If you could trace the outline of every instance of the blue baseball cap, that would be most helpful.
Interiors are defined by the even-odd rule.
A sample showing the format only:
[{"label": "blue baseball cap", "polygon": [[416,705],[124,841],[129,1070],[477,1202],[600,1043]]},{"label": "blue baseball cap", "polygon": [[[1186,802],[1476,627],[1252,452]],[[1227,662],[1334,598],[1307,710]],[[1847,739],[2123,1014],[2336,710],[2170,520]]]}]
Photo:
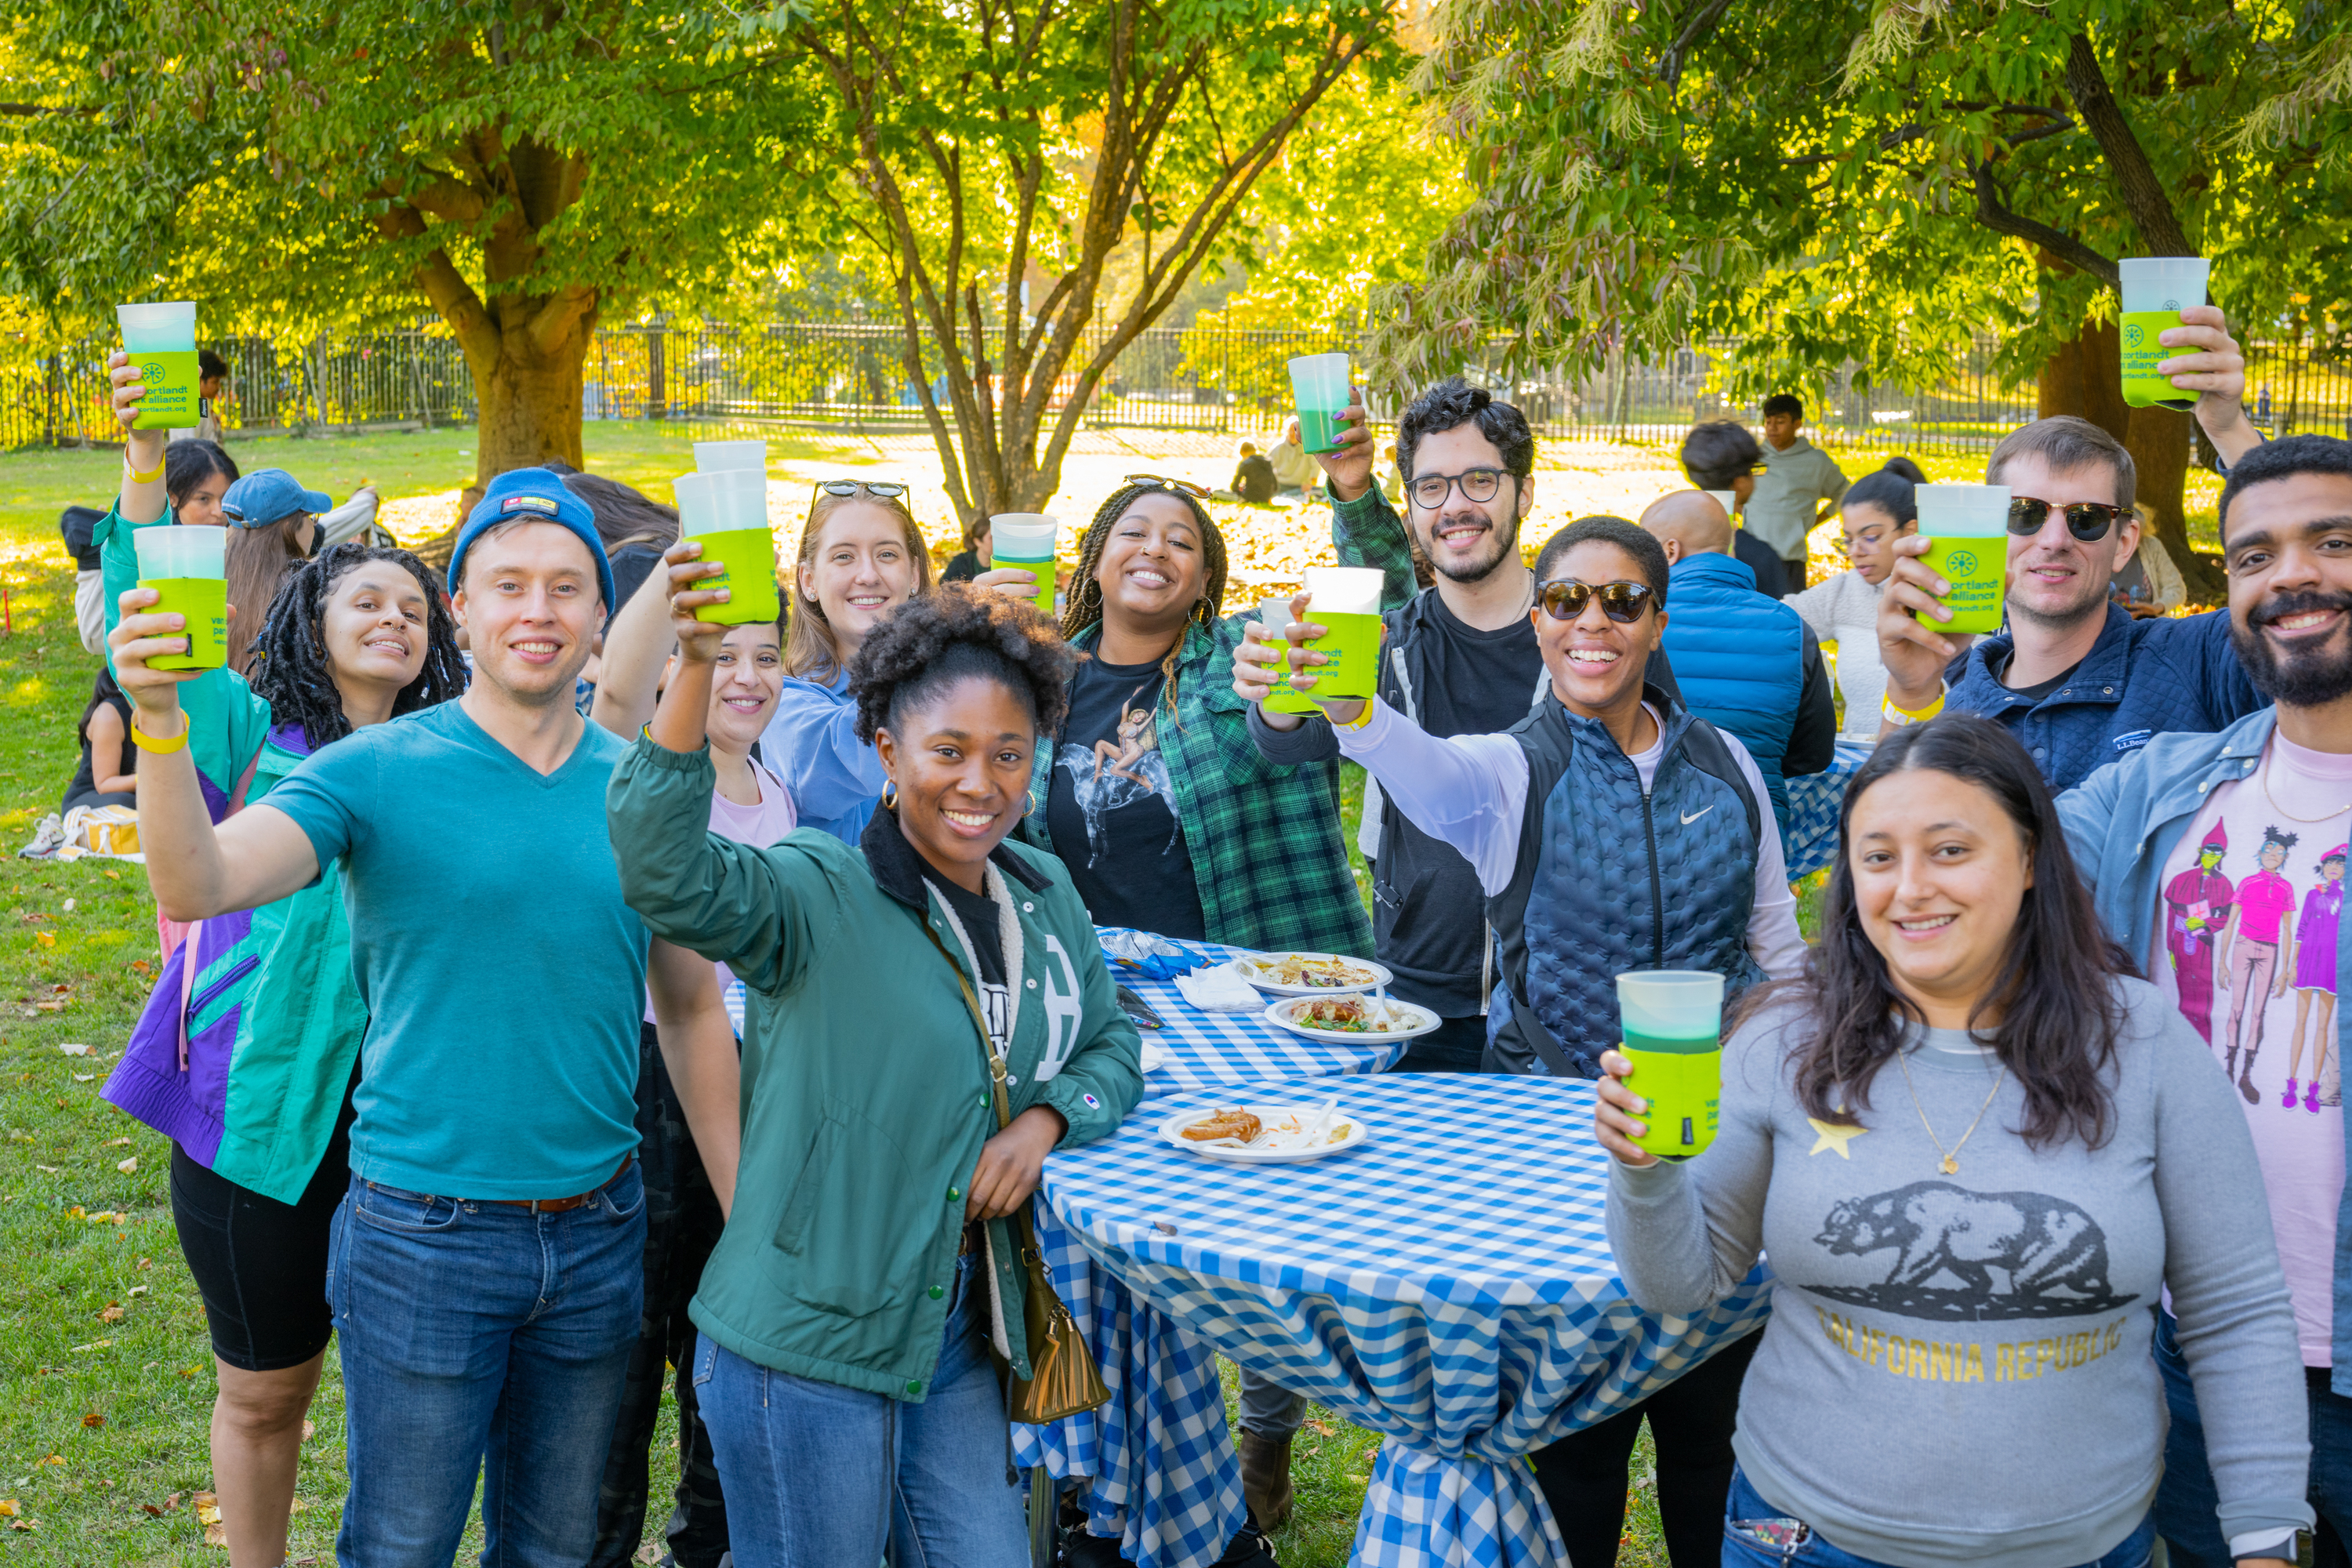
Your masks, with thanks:
[{"label": "blue baseball cap", "polygon": [[462,588],[464,558],[471,544],[490,528],[504,522],[545,521],[565,528],[584,542],[595,563],[604,605],[608,615],[617,607],[615,583],[591,508],[565,487],[560,476],[543,467],[506,471],[493,479],[460,530],[449,561],[446,580],[453,593]]},{"label": "blue baseball cap", "polygon": [[299,513],[320,514],[330,510],[334,503],[328,493],[306,489],[285,469],[272,468],[247,473],[232,483],[222,496],[219,510],[236,527],[262,528]]}]

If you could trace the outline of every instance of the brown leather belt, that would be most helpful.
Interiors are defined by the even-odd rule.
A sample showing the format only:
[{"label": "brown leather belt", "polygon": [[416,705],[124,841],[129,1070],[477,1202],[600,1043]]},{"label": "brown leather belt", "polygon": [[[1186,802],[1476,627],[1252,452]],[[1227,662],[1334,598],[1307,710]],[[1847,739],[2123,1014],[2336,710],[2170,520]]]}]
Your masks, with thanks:
[{"label": "brown leather belt", "polygon": [[625,1155],[611,1176],[596,1187],[582,1194],[562,1198],[541,1200],[485,1199],[474,1201],[508,1206],[519,1206],[538,1214],[551,1214],[569,1212],[587,1204],[627,1171],[634,1155]]}]

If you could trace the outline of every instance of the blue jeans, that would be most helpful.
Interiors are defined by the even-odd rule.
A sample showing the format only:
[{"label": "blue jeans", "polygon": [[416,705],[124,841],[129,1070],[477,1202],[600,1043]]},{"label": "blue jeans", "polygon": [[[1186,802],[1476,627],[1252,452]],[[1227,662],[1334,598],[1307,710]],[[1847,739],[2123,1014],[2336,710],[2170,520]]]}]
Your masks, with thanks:
[{"label": "blue jeans", "polygon": [[334,1221],[327,1278],[345,1386],[350,1482],[337,1543],[338,1562],[352,1568],[449,1568],[482,1477],[486,1568],[578,1568],[593,1547],[598,1489],[641,1313],[644,1188],[635,1163],[582,1207],[558,1214],[410,1193],[353,1179]]},{"label": "blue jeans", "polygon": [[[2168,1312],[2159,1315],[2153,1351],[2163,1380],[2170,1422],[2163,1475],[2153,1513],[2175,1568],[2229,1568],[2232,1559],[2219,1529],[2217,1491],[2208,1465],[2203,1429],[2187,1365],[2175,1339],[2175,1321]],[[2352,1539],[2352,1400],[2330,1392],[2326,1370],[2315,1368],[2308,1386],[2311,1457],[2307,1498],[2338,1538]],[[2279,1554],[2293,1557],[2292,1548]]]},{"label": "blue jeans", "polygon": [[[1792,1564],[1801,1568],[1885,1568],[1879,1563],[1843,1551],[1820,1537],[1808,1525],[1780,1514],[1758,1495],[1740,1469],[1735,1468],[1727,1503],[1721,1563],[1724,1568],[1778,1568]],[[2156,1531],[2152,1513],[2124,1542],[2082,1568],[2147,1568],[2152,1557]]]},{"label": "blue jeans", "polygon": [[1027,1568],[1023,1494],[1012,1481],[1006,1408],[989,1352],[985,1281],[975,1254],[961,1258],[939,1363],[920,1404],[772,1371],[735,1354],[704,1335],[698,1339],[693,1376],[726,1499],[730,1546],[736,1568],[861,1568],[882,1562],[887,1542],[894,1568]]}]

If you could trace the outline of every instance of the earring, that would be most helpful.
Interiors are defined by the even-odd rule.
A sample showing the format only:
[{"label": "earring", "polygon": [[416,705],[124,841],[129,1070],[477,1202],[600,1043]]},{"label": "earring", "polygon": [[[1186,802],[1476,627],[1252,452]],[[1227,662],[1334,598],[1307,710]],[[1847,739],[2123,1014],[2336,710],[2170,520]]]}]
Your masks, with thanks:
[{"label": "earring", "polygon": [[896,812],[898,803],[898,789],[895,779],[887,779],[881,795],[880,803],[884,809]]},{"label": "earring", "polygon": [[1026,807],[1024,815],[1034,815],[1040,807],[1041,803],[1034,784],[1025,796]]}]

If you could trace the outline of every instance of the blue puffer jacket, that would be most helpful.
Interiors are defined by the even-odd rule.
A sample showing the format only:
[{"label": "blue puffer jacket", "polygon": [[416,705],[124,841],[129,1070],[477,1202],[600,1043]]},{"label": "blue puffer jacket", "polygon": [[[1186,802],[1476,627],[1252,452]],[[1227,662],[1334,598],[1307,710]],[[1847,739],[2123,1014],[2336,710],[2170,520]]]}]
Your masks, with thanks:
[{"label": "blue puffer jacket", "polygon": [[1729,555],[1710,552],[1685,556],[1671,568],[1663,644],[1690,711],[1740,740],[1765,777],[1776,817],[1785,827],[1789,808],[1782,767],[1803,695],[1805,626],[1795,608],[1758,592],[1753,571]]},{"label": "blue puffer jacket", "polygon": [[2039,701],[2002,687],[1993,670],[2006,667],[2014,647],[2008,634],[1981,638],[1947,669],[1948,708],[1988,716],[2008,726],[2027,749],[2053,791],[2068,789],[2098,768],[2143,747],[2156,735],[2170,732],[2215,732],[2269,705],[2246,676],[2230,643],[2227,611],[2175,619],[2134,620],[2121,607],[2110,605],[2099,639],[2064,686]]},{"label": "blue puffer jacket", "polygon": [[1559,1071],[1529,1026],[1548,1031],[1571,1071],[1597,1078],[1599,1057],[1622,1038],[1614,975],[1636,969],[1697,969],[1726,974],[1727,999],[1765,978],[1747,945],[1763,816],[1727,745],[1706,724],[1651,687],[1644,697],[1664,718],[1664,751],[1646,797],[1636,768],[1600,721],[1576,717],[1550,694],[1512,732],[1528,756],[1529,784],[1513,881],[1487,905],[1496,935],[1500,974],[1488,1021],[1489,1070],[1540,1074]]}]

